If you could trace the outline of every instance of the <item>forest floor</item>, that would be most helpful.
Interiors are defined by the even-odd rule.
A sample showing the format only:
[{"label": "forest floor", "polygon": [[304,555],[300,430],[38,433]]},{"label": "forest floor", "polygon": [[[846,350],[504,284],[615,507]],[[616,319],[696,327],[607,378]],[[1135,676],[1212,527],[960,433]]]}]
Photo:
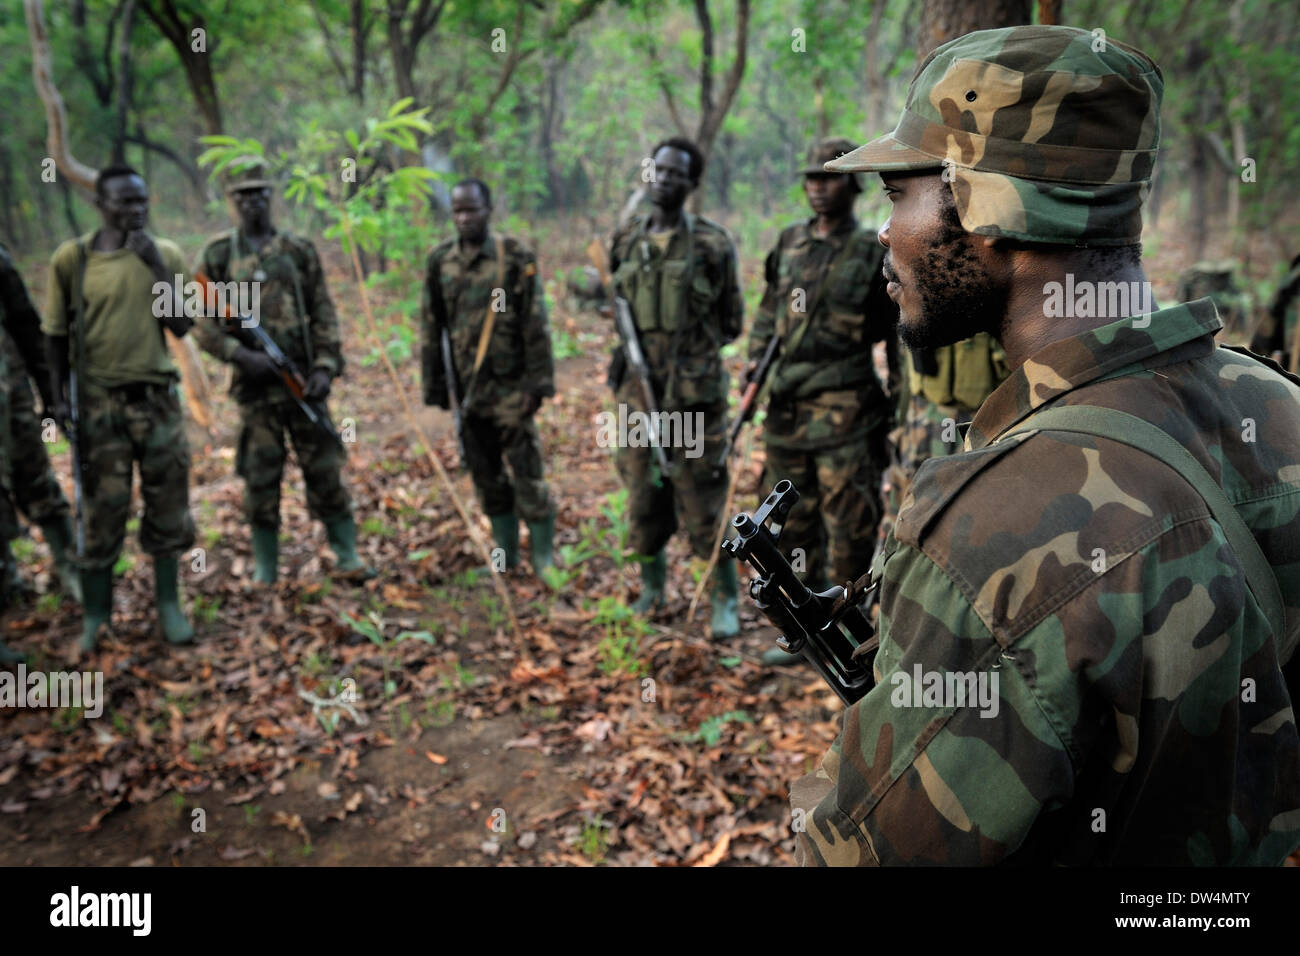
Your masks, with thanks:
[{"label": "forest floor", "polygon": [[[116,589],[113,632],[92,655],[76,652],[80,609],[49,594],[6,614],[1,634],[37,671],[103,671],[103,716],[88,721],[78,709],[0,709],[0,864],[203,865],[307,864],[576,865],[788,865],[794,850],[786,788],[814,767],[834,737],[841,707],[828,687],[806,667],[766,669],[757,660],[776,635],[741,592],[741,637],[717,644],[709,642],[707,597],[689,623],[685,611],[704,563],[692,558],[680,534],[669,548],[669,607],[646,626],[628,615],[639,574],[625,555],[612,452],[597,445],[595,415],[613,404],[605,380],[611,324],[565,296],[562,280],[553,283],[552,333],[560,342],[556,394],[538,418],[558,513],[556,544],[571,580],[552,591],[525,568],[503,576],[518,630],[490,581],[467,574],[482,562],[401,409],[397,388],[371,353],[357,289],[340,254],[323,246],[336,305],[343,318],[349,369],[329,400],[336,422],[356,427],[345,475],[354,498],[361,555],[381,572],[363,586],[334,579],[322,529],[306,513],[299,471],[290,464],[284,485],[281,581],[272,589],[249,587],[251,553],[234,464],[237,410],[223,395],[212,434],[192,427],[191,503],[203,552],[183,580],[199,635],[193,647],[172,649],[153,634],[152,577],[131,528]],[[447,413],[420,408],[415,418],[444,464],[457,460]],[[763,460],[754,442],[738,483],[734,510],[753,510]],[[572,236],[543,250],[543,272],[580,265],[586,237]],[[50,566],[44,545],[20,542],[18,552],[39,589],[49,588]],[[454,483],[486,542],[491,538],[466,474],[452,470]],[[419,406],[418,342],[398,366],[406,394]],[[352,709],[314,705],[344,690],[356,690]],[[755,289],[762,260],[745,259],[741,281]],[[380,311],[395,304],[382,290],[370,293]],[[68,476],[67,450],[57,450],[54,467]],[[1156,283],[1160,300],[1169,301],[1173,282]]]},{"label": "forest floor", "polygon": [[[624,554],[612,452],[597,445],[595,415],[613,403],[604,382],[610,342],[609,322],[558,297],[550,319],[569,356],[557,362],[557,395],[538,416],[558,513],[556,545],[573,579],[551,591],[525,568],[504,575],[519,632],[492,586],[466,573],[481,563],[449,498],[403,416],[396,387],[379,363],[361,366],[370,351],[356,288],[336,255],[328,272],[345,331],[349,370],[329,399],[336,424],[356,423],[345,476],[355,500],[360,553],[382,573],[362,586],[334,579],[322,528],[307,515],[298,470],[290,463],[284,486],[280,582],[272,589],[250,587],[251,551],[234,463],[238,410],[223,394],[213,435],[192,426],[191,504],[204,554],[183,577],[198,635],[192,648],[171,649],[153,633],[152,576],[131,527],[116,589],[112,632],[93,654],[78,654],[79,608],[48,595],[5,616],[2,639],[27,654],[29,670],[104,672],[104,714],[92,721],[74,709],[0,709],[0,864],[594,864],[787,863],[793,855],[786,786],[814,766],[834,736],[839,703],[814,673],[802,667],[769,670],[757,661],[776,635],[742,597],[742,636],[716,645],[709,641],[707,595],[688,625],[686,609],[702,567],[679,534],[669,548],[669,607],[646,626],[627,613],[640,575]],[[421,407],[416,417],[444,464],[457,461],[449,415]],[[19,542],[28,575],[44,590],[51,572],[45,546]],[[737,508],[752,509],[762,458],[754,455],[738,481]],[[452,470],[456,490],[490,542],[468,475]],[[398,367],[409,397],[418,408],[418,345]],[[355,714],[311,704],[355,687]],[[68,476],[67,451],[55,449],[55,471]]]}]

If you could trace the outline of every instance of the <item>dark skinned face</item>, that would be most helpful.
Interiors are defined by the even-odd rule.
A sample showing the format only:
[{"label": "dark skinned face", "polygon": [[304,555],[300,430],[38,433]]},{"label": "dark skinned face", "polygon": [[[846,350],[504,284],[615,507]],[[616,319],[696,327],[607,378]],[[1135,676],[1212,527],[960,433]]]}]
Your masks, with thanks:
[{"label": "dark skinned face", "polygon": [[996,278],[998,258],[988,245],[962,229],[948,193],[950,188],[937,170],[917,173],[880,173],[892,206],[891,215],[879,233],[880,242],[888,249],[882,270],[889,283],[886,291],[899,307],[899,337],[911,349],[936,348],[963,340],[983,331],[999,336],[1008,301],[1008,285]]},{"label": "dark skinned face", "polygon": [[231,195],[240,220],[241,228],[247,233],[259,233],[267,230],[270,223],[271,190],[268,186],[238,190]]},{"label": "dark skinned face", "polygon": [[804,191],[813,213],[835,219],[847,215],[851,209],[856,195],[850,175],[844,174],[831,174],[805,174],[803,184]]},{"label": "dark skinned face", "polygon": [[128,233],[144,229],[148,221],[149,199],[147,188],[141,176],[116,176],[103,184],[103,195],[96,200],[105,227],[124,233]]},{"label": "dark skinned face", "polygon": [[653,204],[666,211],[676,211],[683,206],[687,197],[696,184],[690,177],[690,156],[685,151],[664,145],[653,156],[655,179],[650,188],[650,194]]},{"label": "dark skinned face", "polygon": [[460,240],[472,244],[482,244],[486,239],[490,211],[480,190],[474,185],[462,185],[452,189],[452,215]]}]

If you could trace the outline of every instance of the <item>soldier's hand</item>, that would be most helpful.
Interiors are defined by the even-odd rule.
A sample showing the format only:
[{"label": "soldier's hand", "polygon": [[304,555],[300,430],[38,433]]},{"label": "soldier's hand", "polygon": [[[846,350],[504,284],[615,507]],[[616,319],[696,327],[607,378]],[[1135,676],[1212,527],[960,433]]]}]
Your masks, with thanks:
[{"label": "soldier's hand", "polygon": [[307,380],[304,390],[304,397],[309,401],[319,401],[324,399],[328,396],[331,386],[331,378],[327,369],[318,367],[311,372]]},{"label": "soldier's hand", "polygon": [[757,371],[758,365],[758,361],[751,361],[747,363],[742,371],[743,384],[747,385],[752,381],[754,376]]},{"label": "soldier's hand", "polygon": [[245,378],[253,383],[268,383],[278,378],[279,373],[274,363],[264,352],[240,346],[235,352],[232,359]]},{"label": "soldier's hand", "polygon": [[142,230],[133,230],[126,235],[125,247],[138,255],[141,259],[156,275],[165,271],[165,267],[160,253],[152,239]]},{"label": "soldier's hand", "polygon": [[523,413],[525,417],[530,417],[536,413],[540,406],[542,400],[542,396],[532,393],[524,393],[523,400]]}]

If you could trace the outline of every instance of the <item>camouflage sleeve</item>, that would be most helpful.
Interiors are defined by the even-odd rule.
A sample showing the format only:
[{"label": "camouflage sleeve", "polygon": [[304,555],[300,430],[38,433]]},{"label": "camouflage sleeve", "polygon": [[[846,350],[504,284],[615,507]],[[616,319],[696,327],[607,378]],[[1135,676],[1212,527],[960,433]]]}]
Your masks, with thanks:
[{"label": "camouflage sleeve", "polygon": [[[796,783],[791,792],[798,861],[804,865],[991,865],[1019,848],[1044,807],[1070,796],[1074,776],[1069,751],[1057,733],[1063,718],[1046,701],[1072,698],[1074,676],[1057,653],[1034,654],[1054,641],[1059,650],[1062,617],[1052,618],[1022,638],[1021,646],[1004,651],[943,569],[911,549],[903,548],[886,560],[886,580],[902,592],[892,603],[893,618],[882,626],[882,644],[875,663],[877,686],[845,712],[842,731],[815,774]],[[950,681],[968,695],[960,707],[943,695],[948,675],[966,676],[966,683]],[[902,552],[904,569],[889,567]],[[937,680],[940,695],[929,696]]]},{"label": "camouflage sleeve", "polygon": [[[204,315],[197,320],[192,331],[200,347],[207,353],[224,362],[232,362],[235,351],[239,348],[239,342],[232,336],[222,330],[219,318],[215,316]],[[215,243],[208,243],[199,253],[194,262],[193,273],[201,272],[214,282],[223,282],[228,281],[227,263],[224,257],[217,255]]]},{"label": "camouflage sleeve", "polygon": [[779,255],[781,247],[779,243],[767,255],[764,266],[765,290],[756,312],[755,319],[749,335],[749,361],[759,362],[776,330],[776,316],[781,292],[779,288]]},{"label": "camouflage sleeve", "polygon": [[333,378],[342,375],[345,364],[342,354],[339,322],[335,308],[327,288],[321,263],[314,246],[307,242],[304,250],[303,293],[310,323],[310,333],[314,368],[324,368]]},{"label": "camouflage sleeve", "polygon": [[737,255],[735,246],[728,235],[725,241],[725,250],[721,264],[722,292],[719,302],[719,321],[725,342],[733,341],[743,329],[744,304],[738,278]]},{"label": "camouflage sleeve", "polygon": [[520,293],[523,299],[521,307],[524,360],[524,378],[521,384],[522,391],[542,397],[553,397],[555,393],[552,347],[543,288],[535,256],[528,252],[520,266]]},{"label": "camouflage sleeve", "polygon": [[48,374],[40,316],[36,311],[18,270],[7,252],[0,246],[0,310],[4,314],[5,328],[17,346],[29,375],[35,378],[44,395],[47,386]]},{"label": "camouflage sleeve", "polygon": [[439,284],[439,260],[435,252],[431,252],[427,259],[422,286],[419,323],[421,331],[421,379],[424,404],[447,406],[447,385],[443,371],[440,336],[441,330],[445,322],[445,312]]}]

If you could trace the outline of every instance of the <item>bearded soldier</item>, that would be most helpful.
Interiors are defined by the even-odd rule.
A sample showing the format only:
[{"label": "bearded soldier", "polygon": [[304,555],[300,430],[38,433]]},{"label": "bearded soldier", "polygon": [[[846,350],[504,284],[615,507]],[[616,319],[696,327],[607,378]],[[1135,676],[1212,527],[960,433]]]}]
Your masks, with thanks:
[{"label": "bearded soldier", "polygon": [[1035,26],[975,32],[938,47],[921,64],[895,131],[827,165],[834,172],[879,171],[893,208],[880,236],[903,342],[913,348],[941,347],[983,331],[999,339],[1012,372],[976,411],[961,452],[924,463],[872,574],[882,589],[875,687],[845,711],[841,734],[815,773],[792,787],[792,802],[807,824],[797,836],[800,861],[825,864],[1280,864],[1300,842],[1300,745],[1286,672],[1300,637],[1300,380],[1244,352],[1215,344],[1221,324],[1210,298],[1156,310],[1141,265],[1142,209],[1159,143],[1162,72],[1133,47],[1073,27]]},{"label": "bearded soldier", "polygon": [[[101,170],[95,181],[96,205],[103,221],[99,230],[61,244],[52,257],[44,322],[56,419],[66,423],[73,400],[78,405],[80,466],[85,479],[85,548],[78,560],[83,590],[83,649],[93,650],[100,627],[110,619],[113,569],[122,548],[131,500],[133,467],[139,467],[144,508],[140,529],[140,548],[153,556],[158,623],[168,642],[187,643],[194,633],[179,604],[178,556],[192,547],[195,531],[188,504],[189,452],[176,384],[180,377],[168,353],[163,329],[182,337],[192,325],[182,309],[164,308],[154,287],[162,283],[172,290],[175,276],[184,274],[183,256],[175,244],[145,233],[150,198],[143,178],[131,167],[116,165]],[[70,390],[75,375],[76,395]]]},{"label": "bearded soldier", "polygon": [[[329,428],[312,421],[290,392],[267,352],[241,342],[237,326],[213,315],[201,321],[195,333],[202,347],[212,355],[235,366],[231,389],[240,407],[241,426],[235,468],[245,482],[245,513],[252,530],[256,582],[270,584],[277,579],[281,481],[287,456],[286,439],[291,442],[304,478],[308,508],[312,516],[323,523],[341,575],[364,579],[375,573],[356,556],[356,530],[350,497],[340,475],[345,454]],[[249,163],[231,177],[227,190],[240,225],[206,243],[194,267],[214,282],[257,285],[259,312],[252,318],[305,377],[304,400],[319,410],[322,422],[328,418],[324,403],[333,382],[344,370],[338,322],[316,251],[310,240],[276,229],[271,217],[272,182],[263,163]]]},{"label": "bearded soldier", "polygon": [[[519,518],[528,523],[533,571],[539,575],[552,561],[555,509],[545,478],[540,438],[534,419],[543,399],[554,396],[553,358],[543,292],[535,255],[516,239],[488,230],[492,206],[490,188],[478,179],[466,179],[452,188],[452,215],[458,235],[433,249],[427,260],[421,312],[424,403],[449,408],[453,392],[458,397],[464,458],[506,569],[519,565]],[[451,354],[444,355],[444,332]],[[448,382],[447,363],[454,380]]]}]

